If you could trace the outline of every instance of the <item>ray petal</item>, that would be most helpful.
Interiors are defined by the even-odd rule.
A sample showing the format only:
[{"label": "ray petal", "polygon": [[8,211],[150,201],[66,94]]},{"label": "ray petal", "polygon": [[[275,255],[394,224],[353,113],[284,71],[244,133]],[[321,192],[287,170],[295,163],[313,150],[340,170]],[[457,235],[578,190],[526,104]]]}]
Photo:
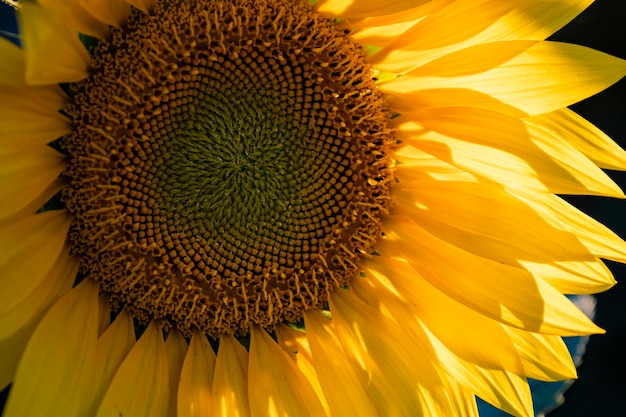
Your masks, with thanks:
[{"label": "ray petal", "polygon": [[187,354],[184,360],[178,388],[178,396],[177,405],[178,417],[201,417],[211,415],[212,391],[213,379],[216,361],[216,356],[205,335],[195,330],[192,336]]},{"label": "ray petal", "polygon": [[76,33],[62,21],[62,17],[52,13],[40,5],[34,2],[21,2],[21,11],[18,15],[26,59],[26,79],[29,84],[56,84],[67,82],[79,81],[87,76],[87,65],[89,61],[89,54],[80,41]]},{"label": "ray petal", "polygon": [[[381,253],[402,253],[410,264],[426,279],[439,289],[455,300],[495,320],[529,331],[551,334],[576,335],[603,332],[568,300],[551,286],[542,280],[535,279],[528,271],[476,256],[430,234],[407,218],[397,218],[390,216],[386,221],[385,233],[388,237],[379,244]],[[397,241],[403,242],[398,246]]]},{"label": "ray petal", "polygon": [[[564,43],[546,41],[538,43],[502,65],[482,73],[458,77],[418,76],[407,75],[381,85],[381,89],[388,93],[437,88],[469,88],[488,94],[508,104],[515,106],[530,115],[542,114],[563,108],[589,97],[608,87],[626,75],[626,61],[585,47]],[[476,60],[492,59],[476,56]],[[525,83],[518,83],[521,78]]]},{"label": "ray petal", "polygon": [[179,380],[181,376],[181,372],[186,354],[188,350],[188,345],[181,333],[175,329],[170,329],[165,345],[168,359],[169,381],[168,417],[177,417],[177,410],[178,408],[177,401],[179,389]]},{"label": "ray petal", "polygon": [[[169,392],[168,391],[168,359],[161,331],[155,322],[151,322],[139,340],[132,348],[117,370],[99,406],[96,417],[124,416],[143,417],[167,417]],[[127,381],[138,381],[138,383],[129,385]]]},{"label": "ray petal", "polygon": [[213,380],[212,401],[213,417],[247,417],[251,415],[248,398],[248,353],[244,347],[239,343],[235,337],[227,335],[223,335],[220,339],[220,343],[217,355]]},{"label": "ray petal", "polygon": [[89,410],[85,415],[90,416],[94,416],[103,398],[105,393],[120,365],[130,351],[135,343],[135,334],[133,321],[131,316],[123,309],[118,315],[113,322],[100,336],[97,343],[97,347],[95,367],[92,380],[90,382],[90,391],[88,396]]},{"label": "ray petal", "polygon": [[[251,334],[248,393],[249,391],[251,417],[268,417],[285,415],[320,417],[326,415],[321,403],[307,379],[289,357],[263,329],[254,326]],[[289,381],[288,385],[284,381]]]},{"label": "ray petal", "polygon": [[[315,362],[315,367],[331,411],[333,416],[349,415],[355,410],[359,410],[359,416],[368,417],[376,417],[380,415],[367,390],[367,386],[350,364],[348,359],[344,353],[331,321],[323,316],[319,311],[310,310],[305,312],[306,333],[311,345],[312,352]],[[343,387],[337,391],[337,386]]]},{"label": "ray petal", "polygon": [[98,285],[90,280],[86,280],[55,303],[43,318],[35,330],[23,353],[3,416],[7,417],[40,416],[82,416],[86,406],[85,401],[81,399],[84,392],[89,389],[87,383],[92,372],[96,351],[98,312]]}]

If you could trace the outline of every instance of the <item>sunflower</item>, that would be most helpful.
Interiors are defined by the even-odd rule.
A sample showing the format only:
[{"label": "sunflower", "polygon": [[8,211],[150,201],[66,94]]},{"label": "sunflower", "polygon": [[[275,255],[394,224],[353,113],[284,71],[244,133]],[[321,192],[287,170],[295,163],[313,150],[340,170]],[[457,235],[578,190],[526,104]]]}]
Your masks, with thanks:
[{"label": "sunflower", "polygon": [[12,386],[3,416],[478,416],[476,397],[516,416],[532,416],[533,406],[527,380],[556,381],[575,377],[576,371],[561,337],[602,332],[562,294],[588,294],[609,289],[615,282],[600,258],[626,262],[626,244],[609,230],[557,197],[557,193],[625,197],[600,168],[626,168],[626,153],[598,129],[566,107],[604,89],[626,74],[626,62],[585,47],[543,40],[580,13],[592,1],[402,0],[90,0],[22,2],[18,13],[22,48],[0,38],[1,195],[0,216],[0,387]]}]

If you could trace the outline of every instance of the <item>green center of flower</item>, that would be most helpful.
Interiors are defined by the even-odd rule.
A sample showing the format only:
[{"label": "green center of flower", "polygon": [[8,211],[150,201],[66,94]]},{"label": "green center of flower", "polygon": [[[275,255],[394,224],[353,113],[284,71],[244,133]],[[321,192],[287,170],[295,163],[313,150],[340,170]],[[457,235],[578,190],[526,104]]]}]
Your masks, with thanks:
[{"label": "green center of flower", "polygon": [[74,253],[82,257],[84,272],[95,278],[114,305],[128,309],[138,320],[157,319],[188,334],[195,327],[215,336],[226,333],[246,334],[253,323],[269,328],[278,322],[299,320],[306,309],[324,307],[332,289],[346,285],[359,271],[360,258],[369,252],[380,231],[380,217],[388,210],[390,174],[388,116],[361,48],[330,20],[314,14],[307,4],[290,0],[160,1],[150,16],[134,10],[124,28],[113,31],[110,41],[101,43],[93,54],[89,78],[72,85],[73,99],[66,111],[74,121],[74,131],[62,141],[70,159],[63,199],[74,217],[70,235]]}]

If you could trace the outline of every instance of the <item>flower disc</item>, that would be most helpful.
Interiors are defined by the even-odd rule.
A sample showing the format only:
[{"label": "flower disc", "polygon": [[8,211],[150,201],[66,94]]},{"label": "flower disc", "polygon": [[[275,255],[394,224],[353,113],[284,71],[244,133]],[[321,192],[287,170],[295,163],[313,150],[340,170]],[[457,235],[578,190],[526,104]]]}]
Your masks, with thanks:
[{"label": "flower disc", "polygon": [[299,320],[306,309],[324,307],[332,288],[345,285],[359,272],[358,264],[380,233],[380,217],[388,210],[390,173],[388,116],[362,49],[331,21],[312,12],[307,4],[290,1],[160,1],[150,16],[134,10],[126,25],[94,49],[89,78],[71,85],[72,102],[65,110],[74,122],[73,132],[61,142],[71,161],[65,173],[69,181],[62,194],[74,218],[70,234],[74,253],[81,255],[83,270],[95,278],[115,305],[122,306],[140,320],[157,319],[186,333],[197,327],[211,335],[247,333],[254,323],[270,328],[278,322]]}]

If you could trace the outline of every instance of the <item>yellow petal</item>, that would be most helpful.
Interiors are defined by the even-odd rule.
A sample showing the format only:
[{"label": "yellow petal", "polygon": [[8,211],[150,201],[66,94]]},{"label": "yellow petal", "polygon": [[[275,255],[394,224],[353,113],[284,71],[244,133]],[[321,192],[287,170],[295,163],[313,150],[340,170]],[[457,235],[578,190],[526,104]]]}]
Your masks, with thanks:
[{"label": "yellow petal", "polygon": [[623,170],[626,166],[626,152],[603,132],[591,123],[569,109],[562,109],[547,114],[534,116],[525,120],[527,124],[541,127],[550,137],[559,138],[569,143],[584,154],[601,168]]},{"label": "yellow petal", "polygon": [[12,42],[3,37],[0,37],[0,54],[3,58],[0,61],[0,85],[5,85],[9,86],[22,85],[26,82],[24,76],[25,70],[23,50]]},{"label": "yellow petal", "polygon": [[[315,367],[331,411],[332,416],[349,416],[357,410],[360,417],[378,417],[379,413],[368,393],[365,383],[359,376],[349,362],[341,347],[331,321],[324,317],[319,311],[310,310],[305,312],[306,333],[310,343],[315,362]],[[342,387],[339,391],[336,386]]]},{"label": "yellow petal", "polygon": [[44,213],[28,216],[0,227],[1,234],[0,247],[0,285],[3,289],[0,293],[0,312],[6,312],[31,294],[46,277],[61,254],[65,241],[70,222],[70,216],[64,211],[51,211]]},{"label": "yellow petal", "polygon": [[[409,74],[381,85],[381,89],[388,93],[412,91],[437,88],[467,88],[477,90],[518,108],[530,115],[542,114],[563,108],[591,96],[608,87],[626,75],[626,61],[582,46],[556,42],[540,42],[504,64],[479,74],[456,77],[416,76]],[[477,55],[476,61],[488,59]]]},{"label": "yellow petal", "polygon": [[[59,87],[55,86],[39,86],[35,87],[23,86],[0,86],[0,93],[3,99],[0,103],[0,132],[7,147],[11,149],[22,149],[26,147],[34,148],[35,144],[42,146],[70,131],[69,120],[59,113],[59,109],[66,103],[66,97]],[[32,133],[40,133],[33,136]]]},{"label": "yellow petal", "polygon": [[156,4],[158,2],[155,0],[126,0],[129,4],[142,11],[147,14],[149,14],[152,10]]},{"label": "yellow petal", "polygon": [[427,3],[428,0],[380,0],[376,1],[370,0],[319,0],[315,6],[317,12],[329,15],[336,18],[339,17],[347,19],[356,19],[360,18],[382,16],[403,11]]},{"label": "yellow petal", "polygon": [[312,386],[321,402],[326,414],[330,414],[329,407],[320,384],[317,374],[316,367],[312,360],[310,344],[306,334],[304,331],[297,330],[287,325],[282,324],[275,327],[276,336],[279,345],[296,364],[299,369],[304,375]]},{"label": "yellow petal", "polygon": [[24,214],[27,210],[33,213],[39,208],[61,188],[57,180],[58,176],[66,166],[66,162],[62,155],[47,146],[39,146],[32,149],[13,149],[6,147],[0,150],[0,182],[2,186],[0,190],[0,199],[3,203],[0,208],[0,219],[5,219],[10,216]]},{"label": "yellow petal", "polygon": [[[139,340],[132,348],[119,367],[108,388],[98,409],[96,417],[124,416],[143,417],[166,417],[168,408],[168,359],[161,331],[155,322],[151,322]],[[139,381],[134,384],[129,384],[129,381]]]},{"label": "yellow petal", "polygon": [[10,311],[2,313],[0,323],[0,389],[4,389],[13,379],[19,360],[29,338],[43,315],[54,302],[70,290],[78,272],[79,262],[77,258],[67,256],[67,253],[62,253],[57,262],[46,278],[42,282],[28,297],[24,299]]},{"label": "yellow petal", "polygon": [[[380,53],[373,56],[372,61],[379,69],[395,72],[404,72],[444,56],[473,46],[495,42],[523,40],[536,41],[544,40],[575,17],[590,4],[593,0],[570,0],[560,1],[526,0],[503,2],[495,0],[459,0],[420,21],[391,44],[378,45],[386,47]],[[466,24],[468,14],[472,16],[472,25]]]},{"label": "yellow petal", "polygon": [[251,334],[248,389],[251,415],[255,417],[302,416],[320,417],[326,415],[322,406],[315,392],[306,378],[291,359],[265,331],[258,327],[253,327]]},{"label": "yellow petal", "polygon": [[26,61],[26,79],[29,84],[37,85],[79,81],[88,76],[87,67],[90,58],[87,51],[78,38],[77,34],[63,22],[62,17],[50,12],[35,2],[21,2],[21,10],[18,14],[23,45]]},{"label": "yellow petal", "polygon": [[515,345],[528,377],[544,381],[558,381],[567,379],[576,378],[576,368],[572,360],[569,352],[565,344],[560,336],[550,335],[543,335],[527,332],[507,326],[503,326],[506,331]]},{"label": "yellow petal", "polygon": [[165,345],[168,359],[169,381],[168,417],[177,417],[177,404],[179,380],[181,376],[181,371],[188,348],[186,341],[180,332],[175,329],[171,329],[166,340]]},{"label": "yellow petal", "polygon": [[453,380],[461,384],[492,404],[511,413],[528,414],[532,412],[531,398],[523,367],[508,336],[499,323],[484,316],[449,298],[422,278],[407,263],[381,256],[368,261],[365,269],[368,279],[355,279],[351,288],[363,299],[388,309],[398,323],[402,323],[403,329],[419,339],[426,340],[432,345],[438,366]]},{"label": "yellow petal", "polygon": [[110,35],[108,25],[96,19],[82,7],[79,4],[79,0],[67,0],[62,2],[53,0],[39,0],[37,3],[63,20],[67,26],[78,32],[103,39]]},{"label": "yellow petal", "polygon": [[213,412],[211,417],[246,417],[250,416],[250,411],[248,397],[248,353],[245,349],[233,336],[224,335],[220,337],[220,342],[215,367],[215,371],[213,379],[212,406]]},{"label": "yellow petal", "polygon": [[130,13],[130,3],[125,0],[79,0],[80,5],[99,20],[109,25],[117,27],[121,27],[128,17]]},{"label": "yellow petal", "polygon": [[561,261],[595,261],[594,257],[579,241],[573,233],[567,233],[551,225],[522,200],[517,198],[500,186],[489,183],[422,180],[418,181],[403,181],[400,177],[400,181],[393,191],[393,198],[396,203],[395,212],[410,217],[423,228],[442,239],[474,254],[518,267],[521,261],[529,261],[549,264]]},{"label": "yellow petal", "polygon": [[216,361],[216,356],[205,335],[196,330],[192,336],[187,354],[185,358],[180,376],[177,405],[178,417],[201,417],[211,415],[211,411],[213,378]]},{"label": "yellow petal", "polygon": [[86,404],[81,400],[83,392],[90,389],[87,384],[92,371],[96,352],[98,313],[98,288],[96,283],[90,280],[86,280],[53,305],[40,322],[29,341],[21,358],[3,416],[8,417],[39,416],[83,416]]},{"label": "yellow petal", "polygon": [[487,94],[475,90],[452,88],[444,88],[442,89],[431,89],[419,90],[411,92],[398,92],[391,96],[388,100],[391,107],[396,112],[404,114],[406,119],[411,119],[413,113],[430,109],[436,109],[458,107],[465,107],[485,109],[517,118],[527,115],[520,110],[510,105],[504,103]]},{"label": "yellow petal", "polygon": [[[40,317],[54,300],[71,288],[78,270],[78,259],[69,256],[70,248],[66,244],[59,256],[40,282],[29,291],[19,294],[15,294],[15,299],[10,300],[11,302],[0,307],[0,341],[15,333],[22,331],[22,327],[27,326],[36,317]],[[20,276],[16,281],[22,281]]]},{"label": "yellow petal", "polygon": [[[498,112],[470,107],[451,107],[425,110],[398,117],[399,137],[408,139],[412,145],[473,173],[506,185],[510,188],[527,188],[563,194],[593,194],[619,197],[623,195],[615,183],[592,162],[566,142],[551,140],[539,129],[527,125],[521,120]],[[418,122],[416,127],[410,120]],[[406,118],[409,123],[401,123]]]},{"label": "yellow petal", "polygon": [[104,395],[120,365],[135,343],[135,334],[133,321],[131,316],[123,309],[113,322],[99,338],[97,344],[95,367],[92,378],[89,385],[90,389],[87,395],[89,408],[85,415],[90,416],[95,415]]},{"label": "yellow petal", "polygon": [[426,279],[439,289],[455,300],[495,320],[529,331],[551,334],[568,335],[576,335],[603,332],[596,326],[566,298],[542,280],[537,280],[527,271],[476,256],[432,235],[408,219],[390,216],[385,219],[384,228],[387,238],[379,243],[380,253],[402,253],[410,264]]},{"label": "yellow petal", "polygon": [[605,226],[569,204],[557,196],[550,194],[524,194],[520,193],[519,196],[547,221],[563,230],[574,233],[590,252],[596,256],[620,262],[626,262],[626,242]]},{"label": "yellow petal", "polygon": [[387,416],[440,415],[450,415],[451,408],[447,397],[443,389],[443,383],[432,363],[436,363],[432,348],[421,340],[409,337],[398,324],[389,319],[381,312],[357,298],[352,291],[337,290],[332,293],[329,301],[332,320],[344,350],[350,362],[360,374],[360,378],[369,385],[370,395],[378,407]]}]

